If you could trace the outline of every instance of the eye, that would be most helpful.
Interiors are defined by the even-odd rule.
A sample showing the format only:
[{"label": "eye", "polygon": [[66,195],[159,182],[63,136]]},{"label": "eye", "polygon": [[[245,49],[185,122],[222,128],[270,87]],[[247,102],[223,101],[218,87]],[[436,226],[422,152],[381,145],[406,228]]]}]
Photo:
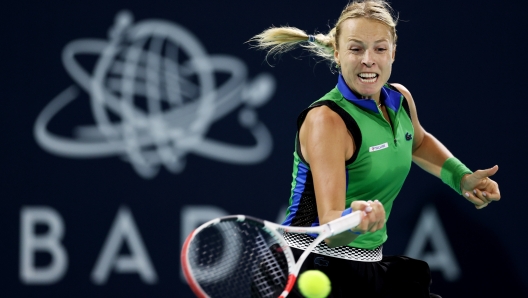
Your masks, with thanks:
[{"label": "eye", "polygon": [[358,48],[354,47],[349,50],[352,51],[354,53],[359,53],[361,50],[361,48]]},{"label": "eye", "polygon": [[384,52],[388,49],[384,48],[378,48],[377,51],[380,52]]}]

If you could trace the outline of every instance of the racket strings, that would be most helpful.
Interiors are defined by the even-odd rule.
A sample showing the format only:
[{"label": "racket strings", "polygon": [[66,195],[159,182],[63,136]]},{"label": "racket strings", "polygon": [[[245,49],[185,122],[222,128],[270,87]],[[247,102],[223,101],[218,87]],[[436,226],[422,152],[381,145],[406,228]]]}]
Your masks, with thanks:
[{"label": "racket strings", "polygon": [[285,284],[282,283],[287,279],[287,271],[285,274],[281,269],[280,261],[276,257],[281,254],[273,251],[277,248],[275,243],[270,247],[265,240],[262,234],[261,234],[256,237],[255,248],[259,256],[260,262],[253,272],[253,276],[254,294],[258,294],[258,297],[267,297],[274,294],[277,287],[284,288]]},{"label": "racket strings", "polygon": [[288,261],[277,240],[260,225],[254,224],[249,221],[224,221],[212,226],[208,227],[203,230],[190,242],[188,252],[191,271],[196,281],[205,292],[212,297],[278,297],[286,285],[288,277]]}]

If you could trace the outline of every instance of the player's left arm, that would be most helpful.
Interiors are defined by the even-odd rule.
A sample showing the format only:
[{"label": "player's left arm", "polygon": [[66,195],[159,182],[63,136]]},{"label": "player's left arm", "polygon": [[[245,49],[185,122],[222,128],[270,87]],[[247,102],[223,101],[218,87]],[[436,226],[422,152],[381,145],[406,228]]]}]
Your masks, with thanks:
[{"label": "player's left arm", "polygon": [[[413,98],[408,89],[400,84],[391,84],[395,87],[404,95],[408,102],[409,108],[414,129],[413,146],[413,161],[420,167],[429,173],[434,175],[439,178],[441,177],[441,171],[447,159],[454,156],[442,143],[424,129],[421,125],[418,118],[416,106]],[[489,178],[498,171],[498,166],[493,167],[485,170],[478,170],[471,174],[467,174],[462,177],[460,184],[461,193],[479,209],[485,207],[492,201],[500,199],[500,192],[497,183]]]}]

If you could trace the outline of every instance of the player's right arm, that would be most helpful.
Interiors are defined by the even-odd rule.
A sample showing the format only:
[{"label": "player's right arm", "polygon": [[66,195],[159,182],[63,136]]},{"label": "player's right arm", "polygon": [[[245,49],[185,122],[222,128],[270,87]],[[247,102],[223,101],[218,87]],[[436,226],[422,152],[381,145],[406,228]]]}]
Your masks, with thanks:
[{"label": "player's right arm", "polygon": [[[343,210],[350,206],[345,206],[346,190],[345,162],[353,155],[355,148],[352,136],[347,129],[345,124],[339,115],[326,106],[320,106],[309,111],[299,131],[299,140],[303,156],[310,166],[312,173],[319,219],[321,225],[341,217]],[[383,206],[377,202],[368,203],[364,201],[357,201],[353,203],[353,210],[365,210],[370,205],[373,211],[364,214],[361,224],[356,229],[362,231],[375,231],[383,227],[385,219],[385,212]],[[343,233],[328,239],[327,243],[331,246],[345,245],[353,241],[358,236],[352,233]]]}]

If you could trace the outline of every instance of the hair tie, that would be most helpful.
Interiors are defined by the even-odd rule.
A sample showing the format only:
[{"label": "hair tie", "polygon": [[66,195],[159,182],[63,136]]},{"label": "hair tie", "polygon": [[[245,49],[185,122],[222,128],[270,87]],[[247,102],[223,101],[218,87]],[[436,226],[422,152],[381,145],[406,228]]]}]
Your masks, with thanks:
[{"label": "hair tie", "polygon": [[313,35],[308,35],[308,41],[311,42],[315,42],[315,36]]}]

